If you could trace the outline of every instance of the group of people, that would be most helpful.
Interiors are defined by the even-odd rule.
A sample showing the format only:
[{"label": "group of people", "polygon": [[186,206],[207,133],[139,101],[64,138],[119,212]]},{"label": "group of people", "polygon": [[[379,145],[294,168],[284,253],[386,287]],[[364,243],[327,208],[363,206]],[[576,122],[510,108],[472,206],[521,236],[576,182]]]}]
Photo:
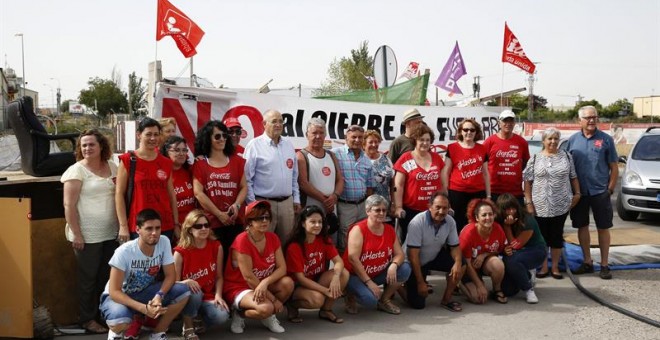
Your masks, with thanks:
[{"label": "group of people", "polygon": [[[392,300],[397,292],[411,308],[423,308],[433,288],[426,280],[431,269],[446,272],[446,285],[440,305],[453,312],[461,312],[462,304],[452,299],[457,289],[473,304],[485,303],[489,297],[501,303],[523,290],[527,303],[538,303],[533,287],[533,278],[562,278],[558,265],[563,243],[563,226],[569,212],[584,252],[584,261],[577,273],[594,272],[589,250],[589,208],[594,211],[601,249],[601,278],[611,279],[607,259],[612,213],[609,196],[617,181],[616,153],[612,138],[597,129],[597,110],[591,106],[579,109],[582,130],[570,138],[568,152],[558,150],[559,130],[544,130],[542,152],[530,158],[526,140],[513,133],[515,114],[507,109],[499,115],[500,131],[479,143],[484,134],[478,121],[468,118],[458,123],[456,141],[448,145],[444,160],[434,149],[434,134],[416,108],[404,112],[402,134],[392,142],[387,156],[378,150],[383,137],[376,131],[352,124],[344,131],[345,145],[325,150],[326,122],[312,117],[306,127],[307,146],[297,152],[283,133],[283,114],[273,109],[264,113],[263,134],[240,146],[243,130],[238,119],[210,120],[199,129],[193,142],[176,135],[175,120],[143,118],[137,126],[138,149],[119,156],[119,164],[113,163],[108,139],[96,130],[83,131],[75,148],[78,161],[63,174],[66,235],[77,257],[81,324],[88,332],[108,333],[108,338],[138,338],[142,327],[152,328],[151,339],[165,339],[169,324],[181,313],[185,340],[195,340],[204,329],[231,321],[231,332],[243,333],[245,318],[258,319],[272,332],[285,332],[275,315],[285,310],[289,323],[301,323],[299,309],[319,309],[318,317],[336,324],[345,321],[333,312],[334,301],[344,296],[346,314],[357,314],[360,306],[398,315],[402,310]],[[483,276],[490,276],[493,289],[487,290]],[[552,265],[546,264],[549,245]]]}]

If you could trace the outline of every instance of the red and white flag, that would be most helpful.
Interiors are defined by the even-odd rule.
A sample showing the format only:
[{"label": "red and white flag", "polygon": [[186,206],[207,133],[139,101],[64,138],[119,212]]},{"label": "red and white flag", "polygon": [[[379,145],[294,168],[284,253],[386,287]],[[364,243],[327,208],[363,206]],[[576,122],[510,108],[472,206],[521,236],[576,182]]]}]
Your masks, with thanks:
[{"label": "red and white flag", "polygon": [[363,75],[367,81],[371,84],[374,90],[378,90],[378,86],[374,76]]},{"label": "red and white flag", "polygon": [[201,28],[179,9],[166,0],[158,0],[157,13],[157,29],[156,40],[159,41],[166,36],[171,36],[179,49],[186,58],[192,57],[197,53],[196,48],[205,33]]},{"label": "red and white flag", "polygon": [[410,62],[408,66],[405,71],[401,74],[400,78],[404,78],[411,79],[415,77],[419,76],[419,63],[415,62]]},{"label": "red and white flag", "polygon": [[504,40],[502,58],[502,62],[506,62],[518,67],[523,70],[531,74],[533,74],[535,70],[535,65],[526,55],[519,41],[509,28],[505,21]]}]

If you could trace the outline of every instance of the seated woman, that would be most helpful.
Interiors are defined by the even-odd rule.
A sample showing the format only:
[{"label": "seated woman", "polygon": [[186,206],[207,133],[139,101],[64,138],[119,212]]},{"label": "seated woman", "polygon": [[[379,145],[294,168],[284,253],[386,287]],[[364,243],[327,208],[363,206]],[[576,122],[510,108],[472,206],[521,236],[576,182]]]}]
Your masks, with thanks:
[{"label": "seated woman", "polygon": [[207,218],[202,210],[196,209],[187,214],[184,220],[178,245],[174,250],[174,257],[177,281],[186,284],[192,293],[183,311],[183,336],[185,340],[197,340],[194,328],[193,321],[200,311],[207,328],[220,325],[227,321],[229,316],[229,307],[222,298],[223,278],[222,274],[223,264],[223,253],[222,248],[210,228]]},{"label": "seated woman", "polygon": [[[298,308],[311,309],[320,309],[319,318],[335,323],[342,323],[343,319],[337,317],[332,310],[335,301],[342,295],[348,281],[349,275],[348,271],[344,269],[344,263],[328,235],[328,228],[322,209],[314,205],[310,205],[302,210],[286,244],[286,261],[288,273],[297,283],[291,299],[287,305],[288,317],[289,321],[296,323],[303,322],[298,313]],[[328,261],[332,261],[334,265],[332,271],[326,267]]]},{"label": "seated woman", "polygon": [[502,291],[502,282],[505,270],[503,261],[498,257],[505,249],[506,237],[502,228],[495,220],[495,208],[489,199],[473,199],[468,205],[467,210],[469,222],[461,232],[459,238],[459,245],[467,264],[465,274],[460,289],[470,302],[477,304],[482,304],[486,302],[489,293],[481,276],[485,275],[490,276],[493,290],[491,296],[499,303],[507,303],[507,298]]},{"label": "seated woman", "polygon": [[[346,312],[353,315],[358,312],[356,302],[366,307],[373,308],[392,314],[400,314],[400,308],[390,301],[395,292],[410,276],[411,270],[409,263],[404,261],[405,257],[393,226],[384,223],[388,210],[388,202],[384,197],[374,194],[366,199],[365,207],[367,218],[353,225],[348,234],[348,246],[343,258],[348,271],[351,275],[347,286],[346,307]],[[384,291],[379,288],[381,284],[385,286]]]},{"label": "seated woman", "polygon": [[499,210],[497,221],[502,225],[509,244],[505,249],[504,263],[505,267],[505,275],[503,289],[507,296],[515,295],[520,290],[525,291],[527,303],[539,303],[534,291],[530,271],[541,265],[547,256],[547,245],[541,234],[538,224],[534,217],[524,210],[515,196],[507,193],[499,196],[496,203]]},{"label": "seated woman", "polygon": [[226,301],[230,302],[233,306],[231,329],[232,333],[243,333],[245,325],[243,318],[258,319],[272,332],[281,333],[285,331],[276,318],[275,314],[283,310],[283,303],[288,300],[293,291],[294,284],[291,278],[286,275],[286,264],[278,236],[268,231],[272,217],[271,206],[267,201],[254,201],[247,206],[245,215],[246,225],[246,231],[238,235],[230,247],[230,259],[225,269],[225,281],[223,292]]}]

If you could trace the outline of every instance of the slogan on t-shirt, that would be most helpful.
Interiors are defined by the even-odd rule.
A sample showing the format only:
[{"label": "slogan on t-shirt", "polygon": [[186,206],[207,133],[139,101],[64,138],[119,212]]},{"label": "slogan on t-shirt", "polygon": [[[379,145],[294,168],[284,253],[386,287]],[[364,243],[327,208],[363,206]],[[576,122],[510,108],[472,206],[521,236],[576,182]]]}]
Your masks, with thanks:
[{"label": "slogan on t-shirt", "polygon": [[370,251],[363,253],[360,257],[360,262],[363,263],[365,271],[368,275],[377,274],[383,271],[388,264],[389,260],[392,256],[393,252],[392,248],[388,247],[386,250]]},{"label": "slogan on t-shirt", "polygon": [[460,172],[462,179],[468,179],[475,176],[482,174],[482,166],[475,168],[477,169],[463,171],[462,168],[479,163],[483,163],[483,156],[477,156],[462,160],[457,163],[457,168]]},{"label": "slogan on t-shirt", "polygon": [[498,169],[497,170],[497,175],[502,176],[517,176],[518,172],[510,168],[516,168],[521,161],[519,154],[518,145],[511,145],[512,150],[505,151],[501,150],[497,151],[495,156],[497,160]]},{"label": "slogan on t-shirt", "polygon": [[207,183],[206,187],[206,191],[209,195],[209,197],[224,196],[230,198],[234,197],[235,192],[238,187],[238,183],[228,181],[232,178],[230,173],[210,173],[210,179]]}]

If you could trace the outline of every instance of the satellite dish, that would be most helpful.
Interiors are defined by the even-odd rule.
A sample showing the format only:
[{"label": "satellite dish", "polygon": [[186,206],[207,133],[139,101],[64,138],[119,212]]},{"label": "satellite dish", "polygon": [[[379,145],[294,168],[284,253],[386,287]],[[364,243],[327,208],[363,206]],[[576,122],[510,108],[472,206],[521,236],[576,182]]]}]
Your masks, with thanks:
[{"label": "satellite dish", "polygon": [[397,78],[398,68],[396,57],[392,49],[386,45],[382,45],[377,50],[374,57],[374,78],[379,88],[388,87],[393,86]]}]

